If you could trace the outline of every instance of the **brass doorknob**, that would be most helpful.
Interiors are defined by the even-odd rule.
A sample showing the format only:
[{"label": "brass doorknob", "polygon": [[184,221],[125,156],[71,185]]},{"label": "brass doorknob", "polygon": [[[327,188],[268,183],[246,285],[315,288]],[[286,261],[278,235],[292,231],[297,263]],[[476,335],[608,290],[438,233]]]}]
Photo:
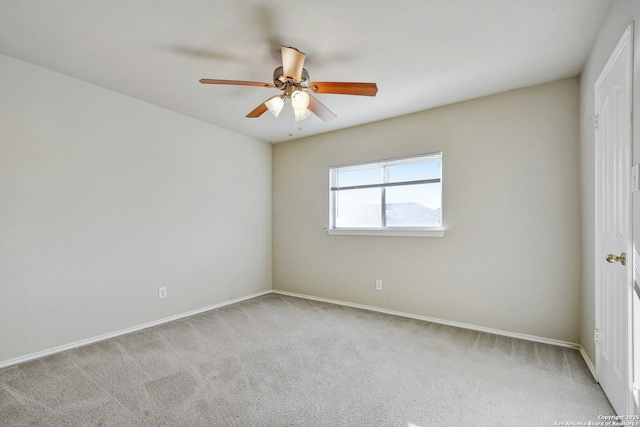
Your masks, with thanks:
[{"label": "brass doorknob", "polygon": [[624,267],[626,264],[626,253],[621,253],[621,255],[617,256],[613,254],[608,254],[606,258],[607,262],[611,263],[620,262]]}]

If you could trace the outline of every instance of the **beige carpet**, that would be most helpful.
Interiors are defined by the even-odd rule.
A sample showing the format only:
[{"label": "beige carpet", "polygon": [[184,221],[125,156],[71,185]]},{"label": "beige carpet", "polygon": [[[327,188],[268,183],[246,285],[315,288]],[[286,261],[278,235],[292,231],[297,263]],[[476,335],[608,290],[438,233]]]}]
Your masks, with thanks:
[{"label": "beige carpet", "polygon": [[274,294],[267,295],[153,328],[0,370],[0,426],[398,426],[405,427],[446,426],[553,426],[555,422],[597,422],[599,415],[614,415],[613,410],[577,351],[366,311]]}]

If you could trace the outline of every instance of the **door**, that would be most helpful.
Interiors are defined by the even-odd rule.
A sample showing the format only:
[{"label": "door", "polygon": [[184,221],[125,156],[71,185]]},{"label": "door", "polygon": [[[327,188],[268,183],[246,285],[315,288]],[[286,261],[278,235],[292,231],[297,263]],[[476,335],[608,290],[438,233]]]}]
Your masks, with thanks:
[{"label": "door", "polygon": [[630,262],[626,262],[630,255],[631,232],[630,227],[630,189],[631,109],[632,25],[626,30],[595,84],[596,200],[596,239],[595,246],[596,300],[596,367],[598,380],[618,415],[631,414],[631,277]]}]

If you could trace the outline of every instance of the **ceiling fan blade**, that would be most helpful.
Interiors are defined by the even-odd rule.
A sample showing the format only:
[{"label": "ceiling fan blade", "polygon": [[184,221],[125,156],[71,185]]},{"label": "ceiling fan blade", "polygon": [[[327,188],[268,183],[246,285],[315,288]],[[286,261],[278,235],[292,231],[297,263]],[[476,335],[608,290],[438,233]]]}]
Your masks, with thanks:
[{"label": "ceiling fan blade", "polygon": [[322,120],[326,122],[335,119],[337,116],[324,105],[313,96],[309,95],[309,102],[308,109],[310,110]]},{"label": "ceiling fan blade", "polygon": [[341,82],[313,82],[315,83],[310,83],[308,87],[316,93],[342,94],[351,95],[375,96],[378,90],[376,83]]},{"label": "ceiling fan blade", "polygon": [[270,83],[254,82],[248,81],[230,80],[208,79],[199,79],[200,83],[205,84],[213,84],[232,85],[255,86],[260,87],[275,88],[276,86]]},{"label": "ceiling fan blade", "polygon": [[285,46],[281,46],[281,52],[283,68],[283,77],[286,79],[291,79],[299,83],[302,79],[302,74],[305,58],[305,54],[294,48]]},{"label": "ceiling fan blade", "polygon": [[252,111],[245,117],[250,118],[255,118],[260,117],[263,113],[267,111],[268,109],[265,103],[262,103],[256,108]]}]

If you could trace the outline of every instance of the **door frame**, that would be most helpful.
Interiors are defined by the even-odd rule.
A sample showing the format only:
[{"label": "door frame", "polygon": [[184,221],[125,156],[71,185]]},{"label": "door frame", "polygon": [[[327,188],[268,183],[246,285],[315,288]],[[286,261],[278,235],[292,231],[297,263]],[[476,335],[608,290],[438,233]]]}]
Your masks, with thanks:
[{"label": "door frame", "polygon": [[[626,193],[629,224],[626,246],[626,253],[628,257],[627,267],[627,282],[626,286],[627,302],[627,387],[627,415],[632,413],[634,399],[633,386],[633,313],[632,309],[633,295],[633,278],[632,274],[633,260],[632,241],[633,237],[632,226],[632,198],[630,186],[630,171],[632,160],[633,116],[633,38],[634,22],[628,25],[607,61],[594,85],[594,112],[598,105],[597,89],[608,74],[616,61],[627,47],[629,59],[628,79],[629,87],[628,148],[629,155],[626,164],[622,166],[626,171],[626,178],[628,185],[628,189]],[[595,141],[595,233],[594,244],[595,248],[594,259],[595,285],[595,329],[599,331],[602,324],[602,300],[601,263],[605,253],[600,237],[600,217],[599,204],[602,198],[599,191],[598,179],[601,173],[599,166],[597,142],[599,138],[596,130]],[[596,342],[595,348],[596,352],[595,380],[600,383],[600,369],[602,357],[602,346]]]}]

